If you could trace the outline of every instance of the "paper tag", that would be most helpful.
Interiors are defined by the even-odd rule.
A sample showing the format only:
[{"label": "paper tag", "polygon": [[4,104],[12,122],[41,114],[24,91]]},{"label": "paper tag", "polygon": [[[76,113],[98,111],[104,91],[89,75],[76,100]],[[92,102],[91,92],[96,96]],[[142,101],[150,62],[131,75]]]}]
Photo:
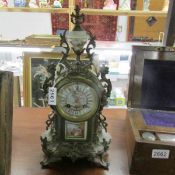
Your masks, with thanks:
[{"label": "paper tag", "polygon": [[48,104],[51,105],[56,105],[56,100],[57,88],[53,87],[49,87],[48,101]]},{"label": "paper tag", "polygon": [[157,159],[169,159],[170,150],[154,149],[152,151],[152,158]]}]

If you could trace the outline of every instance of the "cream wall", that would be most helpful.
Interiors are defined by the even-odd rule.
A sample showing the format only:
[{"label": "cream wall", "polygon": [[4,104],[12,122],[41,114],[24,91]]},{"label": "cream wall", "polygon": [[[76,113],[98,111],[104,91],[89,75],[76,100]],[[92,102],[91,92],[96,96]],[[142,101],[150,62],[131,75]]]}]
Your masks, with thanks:
[{"label": "cream wall", "polygon": [[27,36],[34,34],[50,34],[52,33],[51,22],[51,17],[50,13],[45,13],[17,12],[0,12],[0,39],[7,40],[22,39],[26,37]]}]

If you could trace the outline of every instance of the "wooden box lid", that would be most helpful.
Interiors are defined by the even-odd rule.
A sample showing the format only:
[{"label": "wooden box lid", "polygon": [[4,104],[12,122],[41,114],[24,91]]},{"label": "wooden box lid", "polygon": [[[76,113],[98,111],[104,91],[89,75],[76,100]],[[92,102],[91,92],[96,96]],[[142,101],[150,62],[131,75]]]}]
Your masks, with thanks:
[{"label": "wooden box lid", "polygon": [[171,47],[166,47],[144,46],[133,46],[132,51],[133,54],[131,60],[131,65],[129,85],[128,100],[128,108],[143,108],[147,109],[166,110],[175,111],[175,95],[174,91],[175,87],[175,48]]}]

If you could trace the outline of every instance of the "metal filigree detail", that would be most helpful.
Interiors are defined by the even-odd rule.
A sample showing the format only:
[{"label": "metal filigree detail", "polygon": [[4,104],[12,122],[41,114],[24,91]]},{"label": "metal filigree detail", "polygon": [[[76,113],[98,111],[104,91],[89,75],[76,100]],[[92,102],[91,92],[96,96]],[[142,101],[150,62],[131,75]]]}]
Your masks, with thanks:
[{"label": "metal filigree detail", "polygon": [[77,159],[86,158],[91,162],[93,162],[97,165],[106,169],[108,169],[109,163],[107,158],[106,160],[107,150],[108,150],[111,139],[110,135],[104,131],[104,128],[100,125],[98,125],[97,132],[97,137],[95,142],[82,142],[81,144],[78,142],[72,142],[70,145],[70,142],[61,142],[57,140],[54,134],[55,133],[51,133],[52,131],[50,130],[44,134],[41,138],[42,145],[43,151],[46,155],[44,159],[41,163],[43,167],[47,168],[53,163],[59,163],[65,156],[66,154],[66,157],[71,159],[74,163]]},{"label": "metal filigree detail", "polygon": [[[64,33],[61,37],[61,44],[60,46],[64,48],[65,48],[65,52],[61,52],[63,53],[63,56],[60,62],[66,65],[67,68],[70,69],[74,70],[78,69],[82,68],[80,69],[85,69],[90,67],[93,63],[92,62],[94,53],[90,53],[91,49],[95,48],[96,44],[95,46],[95,36],[94,38],[91,34],[90,37],[90,39],[88,43],[86,48],[84,48],[81,50],[76,50],[73,48],[71,48],[75,54],[76,56],[75,60],[74,61],[68,60],[70,48],[66,39],[66,35]],[[83,54],[86,49],[87,55],[87,60],[82,62],[81,57]]]},{"label": "metal filigree detail", "polygon": [[81,25],[84,21],[84,14],[80,14],[80,9],[78,5],[76,5],[75,9],[74,9],[76,13],[74,14],[73,12],[71,15],[71,21],[75,26],[73,30],[82,30]]},{"label": "metal filigree detail", "polygon": [[99,121],[99,122],[105,130],[107,133],[107,127],[108,125],[106,121],[106,117],[104,115],[100,114],[98,119]]},{"label": "metal filigree detail", "polygon": [[95,39],[97,38],[94,36],[89,32],[90,40],[88,44],[87,43],[86,52],[87,54],[90,59],[91,62],[92,60],[92,58],[94,53],[90,53],[91,49],[95,48],[96,46]]},{"label": "metal filigree detail", "polygon": [[106,77],[107,76],[105,75],[109,73],[109,68],[104,65],[103,64],[100,70],[101,76],[101,80],[99,81],[101,81],[103,85],[106,90],[106,93],[107,97],[110,97],[111,92],[112,88],[112,84],[109,78],[108,80]]},{"label": "metal filigree detail", "polygon": [[47,131],[49,127],[50,127],[54,120],[55,112],[53,110],[48,116],[48,120],[46,122],[46,129]]},{"label": "metal filigree detail", "polygon": [[[95,37],[89,32],[88,31],[90,38],[86,47],[80,50],[75,50],[74,48],[70,48],[69,44],[66,38],[66,34],[67,32],[66,30],[63,34],[63,35],[60,36],[61,38],[60,46],[64,48],[65,50],[66,51],[62,52],[63,56],[60,62],[66,65],[67,68],[71,70],[89,69],[92,64],[93,54],[95,53],[90,53],[91,49],[95,48],[96,44],[95,43]],[[73,31],[83,31],[81,25],[84,21],[84,14],[80,14],[80,10],[79,6],[76,6],[75,11],[75,15],[73,12],[71,15],[71,20],[73,24],[75,24]],[[73,61],[67,60],[69,56],[70,49],[72,49],[76,56],[75,61]],[[87,60],[82,62],[81,57],[83,54],[85,50],[87,54]]]},{"label": "metal filigree detail", "polygon": [[64,48],[65,50],[65,52],[62,52],[63,56],[62,58],[64,61],[67,57],[69,53],[70,49],[69,45],[66,39],[66,35],[67,31],[66,29],[63,34],[60,34],[61,39],[60,44],[60,46]]}]

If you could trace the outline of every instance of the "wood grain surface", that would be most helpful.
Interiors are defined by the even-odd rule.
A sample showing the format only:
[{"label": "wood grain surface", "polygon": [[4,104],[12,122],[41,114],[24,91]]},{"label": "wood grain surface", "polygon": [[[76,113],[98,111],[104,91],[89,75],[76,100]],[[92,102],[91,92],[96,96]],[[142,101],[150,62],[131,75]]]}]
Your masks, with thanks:
[{"label": "wood grain surface", "polygon": [[10,166],[11,160],[12,134],[12,125],[13,105],[13,74],[12,72],[4,71],[0,71],[0,175],[10,175]]},{"label": "wood grain surface", "polygon": [[112,137],[112,142],[110,146],[109,155],[110,163],[109,170],[104,170],[100,168],[90,166],[82,163],[76,164],[68,163],[70,164],[63,164],[63,166],[57,170],[43,169],[41,168],[40,163],[42,159],[43,154],[41,149],[40,140],[40,136],[45,129],[45,121],[47,120],[47,116],[50,110],[46,108],[42,109],[36,108],[15,108],[14,111],[13,134],[12,155],[12,166],[11,175],[129,175],[128,170],[128,164],[126,152],[125,127],[125,120],[126,110],[108,109],[104,110],[104,113],[107,117],[108,125],[109,123],[108,130]]}]

